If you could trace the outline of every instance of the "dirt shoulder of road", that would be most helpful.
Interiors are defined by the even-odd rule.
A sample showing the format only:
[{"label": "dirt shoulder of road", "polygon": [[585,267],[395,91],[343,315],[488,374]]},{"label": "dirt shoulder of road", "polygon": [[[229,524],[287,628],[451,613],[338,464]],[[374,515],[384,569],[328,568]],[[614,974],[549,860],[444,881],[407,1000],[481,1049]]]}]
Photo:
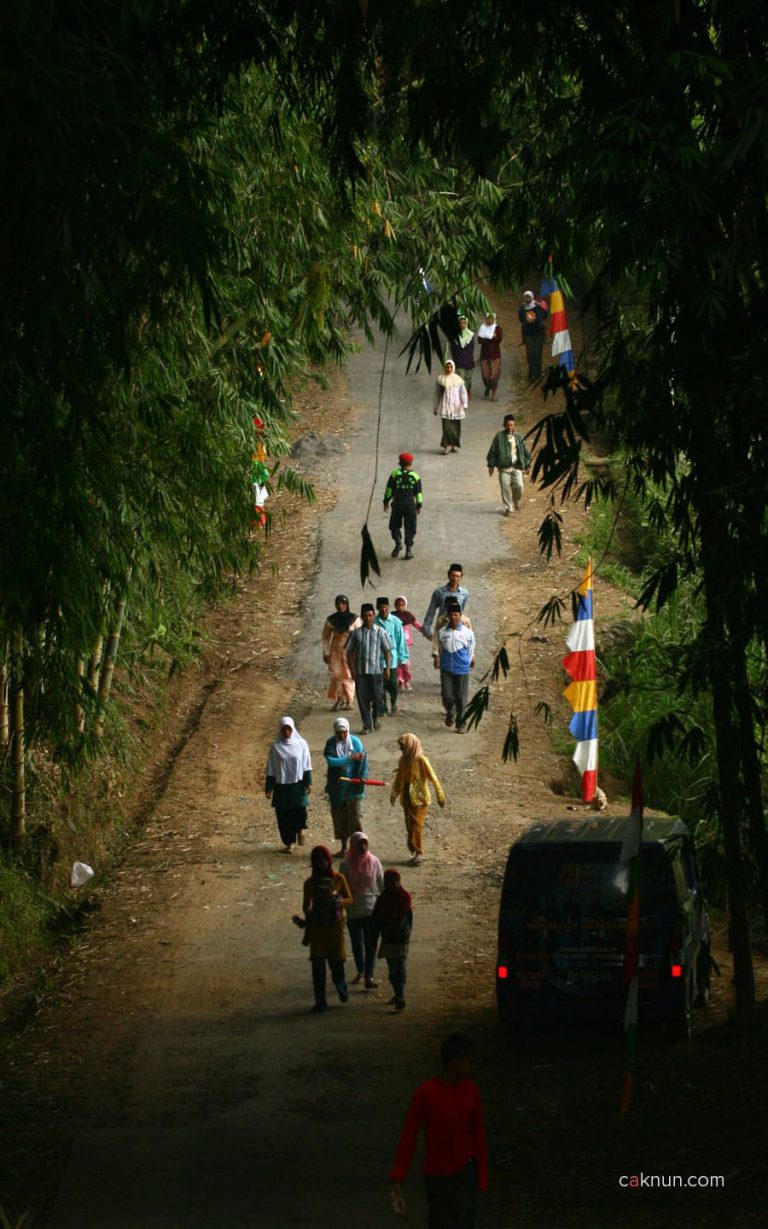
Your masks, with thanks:
[{"label": "dirt shoulder of road", "polygon": [[[291,439],[311,438],[300,465],[316,494],[311,504],[283,490],[271,499],[272,522],[260,573],[237,579],[233,597],[210,610],[200,626],[202,649],[198,662],[176,678],[167,699],[167,722],[157,733],[146,771],[129,812],[140,825],[122,860],[107,879],[98,877],[82,932],[40,972],[35,989],[24,993],[26,1024],[21,1030],[7,1018],[1,1035],[0,1080],[4,1107],[0,1122],[0,1207],[43,1213],[49,1207],[67,1157],[75,1123],[120,1104],[127,1092],[125,1077],[135,1036],[135,1022],[149,1000],[159,964],[171,965],[177,956],[173,939],[158,936],[162,915],[172,913],[179,899],[195,899],[188,880],[209,862],[216,835],[193,798],[203,800],[212,787],[206,765],[193,765],[186,779],[188,797],[180,799],[173,790],[174,771],[201,735],[225,761],[230,749],[216,745],[213,726],[235,683],[246,680],[248,741],[254,749],[254,778],[243,785],[244,794],[260,784],[265,750],[274,736],[275,715],[290,707],[293,698],[279,674],[300,630],[317,558],[320,519],[339,497],[333,478],[333,440],[343,451],[345,434],[356,413],[341,369],[325,372],[323,385],[311,383],[294,399]],[[119,986],[109,979],[109,968],[120,968]]]}]

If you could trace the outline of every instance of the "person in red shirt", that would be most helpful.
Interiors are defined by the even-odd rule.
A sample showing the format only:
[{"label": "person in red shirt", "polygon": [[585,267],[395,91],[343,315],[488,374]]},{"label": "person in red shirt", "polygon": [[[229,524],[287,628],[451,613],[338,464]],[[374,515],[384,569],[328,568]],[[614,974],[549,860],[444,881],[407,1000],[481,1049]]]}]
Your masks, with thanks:
[{"label": "person in red shirt", "polygon": [[419,1133],[423,1130],[425,1143],[423,1168],[429,1212],[428,1229],[474,1229],[475,1223],[477,1190],[488,1190],[488,1156],[480,1093],[477,1084],[471,1080],[474,1045],[471,1039],[461,1034],[452,1034],[443,1041],[441,1048],[442,1074],[416,1088],[399,1141],[393,1168],[389,1175],[393,1188],[393,1205],[404,1208],[401,1186],[406,1177],[413,1158]]}]

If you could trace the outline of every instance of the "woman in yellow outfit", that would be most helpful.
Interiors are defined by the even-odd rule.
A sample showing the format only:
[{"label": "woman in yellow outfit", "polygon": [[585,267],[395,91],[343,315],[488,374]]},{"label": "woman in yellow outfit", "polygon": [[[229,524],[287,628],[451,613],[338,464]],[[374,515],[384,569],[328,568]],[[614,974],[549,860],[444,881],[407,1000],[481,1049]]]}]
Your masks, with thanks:
[{"label": "woman in yellow outfit", "polygon": [[398,737],[401,755],[392,785],[390,799],[392,806],[401,795],[408,838],[408,847],[412,854],[410,865],[419,866],[423,860],[422,834],[428,808],[431,802],[430,781],[434,787],[439,807],[445,807],[445,793],[423,749],[419,739],[412,733],[406,733]]}]

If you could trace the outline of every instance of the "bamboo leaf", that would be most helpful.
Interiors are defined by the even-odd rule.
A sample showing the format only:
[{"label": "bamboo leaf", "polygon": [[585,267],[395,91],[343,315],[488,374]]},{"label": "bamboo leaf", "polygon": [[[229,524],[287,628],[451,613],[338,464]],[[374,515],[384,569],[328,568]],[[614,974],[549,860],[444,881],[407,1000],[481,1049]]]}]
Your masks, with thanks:
[{"label": "bamboo leaf", "polygon": [[362,541],[360,563],[360,572],[361,586],[364,587],[369,580],[371,571],[380,577],[381,573],[376,552],[366,523],[362,528],[361,533]]},{"label": "bamboo leaf", "polygon": [[493,682],[497,682],[501,672],[506,679],[509,672],[509,661],[506,649],[503,645],[499,650],[494,659],[491,672],[491,677]]},{"label": "bamboo leaf", "polygon": [[511,712],[502,753],[503,762],[507,763],[511,760],[517,761],[519,757],[520,749],[519,727],[514,712]]}]

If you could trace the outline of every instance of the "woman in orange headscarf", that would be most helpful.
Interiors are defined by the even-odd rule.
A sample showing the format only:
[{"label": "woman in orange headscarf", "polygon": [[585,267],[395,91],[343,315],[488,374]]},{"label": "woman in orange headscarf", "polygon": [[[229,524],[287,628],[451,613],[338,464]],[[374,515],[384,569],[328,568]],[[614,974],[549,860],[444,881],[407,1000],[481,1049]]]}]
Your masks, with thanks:
[{"label": "woman in orange headscarf", "polygon": [[422,836],[428,808],[432,800],[429,783],[434,786],[438,804],[442,808],[445,804],[445,795],[440,782],[423,750],[420,740],[413,733],[404,733],[397,739],[401,754],[391,789],[390,801],[392,806],[401,796],[407,833],[408,847],[412,854],[411,865],[418,866],[423,862]]}]

